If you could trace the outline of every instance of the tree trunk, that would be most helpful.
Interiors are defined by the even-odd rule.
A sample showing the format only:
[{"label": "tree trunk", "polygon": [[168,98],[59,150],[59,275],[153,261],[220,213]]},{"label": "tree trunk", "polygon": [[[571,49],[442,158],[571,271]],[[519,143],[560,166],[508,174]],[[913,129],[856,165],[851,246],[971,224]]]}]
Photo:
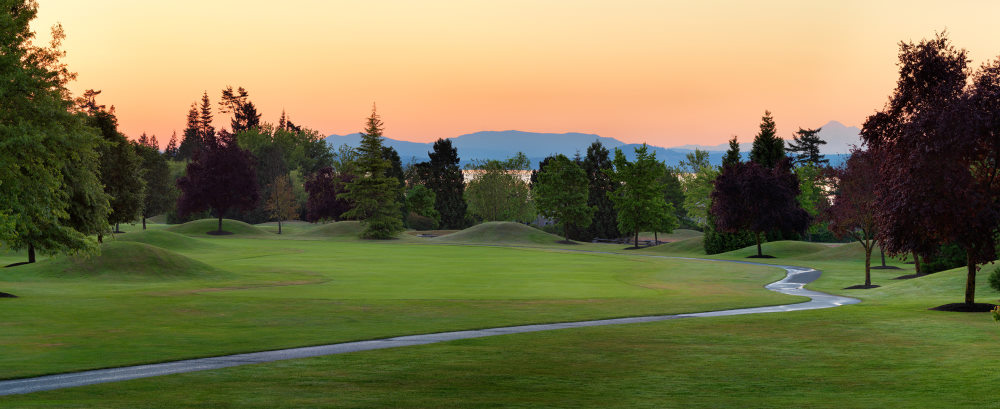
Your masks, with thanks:
[{"label": "tree trunk", "polygon": [[142,218],[142,226],[143,230],[146,230],[146,218],[144,215]]},{"label": "tree trunk", "polygon": [[757,249],[757,253],[758,257],[763,257],[762,252],[760,236],[761,232],[755,232],[755,236]]},{"label": "tree trunk", "polygon": [[568,232],[568,224],[564,223],[563,229],[564,231],[564,238],[567,242],[569,241]]},{"label": "tree trunk", "polygon": [[968,268],[965,296],[965,304],[970,306],[974,304],[976,271],[976,266],[972,259],[971,251],[967,250],[967,270]]},{"label": "tree trunk", "polygon": [[920,259],[918,254],[915,250],[911,252],[914,258],[915,269],[915,273],[916,275],[920,275],[921,274],[921,270]]},{"label": "tree trunk", "polygon": [[881,262],[881,266],[884,268],[886,267],[886,263],[884,250],[883,250],[880,245]]},{"label": "tree trunk", "polygon": [[871,286],[870,267],[872,247],[866,248],[865,271],[865,286]]},{"label": "tree trunk", "polygon": [[218,231],[221,235],[222,231],[222,224],[223,216],[222,218],[221,213],[220,211],[220,215],[218,218]]},{"label": "tree trunk", "polygon": [[116,222],[115,226],[115,230],[114,233],[121,233],[119,223]]},{"label": "tree trunk", "polygon": [[278,222],[278,234],[280,235],[282,233],[282,229],[281,220],[279,217]]},{"label": "tree trunk", "polygon": [[634,248],[637,249],[639,248],[638,240],[638,236],[639,232],[637,228],[634,233]]},{"label": "tree trunk", "polygon": [[98,243],[103,243],[103,233],[98,233],[97,236]]},{"label": "tree trunk", "polygon": [[655,230],[654,232],[654,244],[659,244],[658,238],[658,234]]},{"label": "tree trunk", "polygon": [[29,243],[28,248],[28,263],[35,263],[36,261],[35,250],[33,244]]}]

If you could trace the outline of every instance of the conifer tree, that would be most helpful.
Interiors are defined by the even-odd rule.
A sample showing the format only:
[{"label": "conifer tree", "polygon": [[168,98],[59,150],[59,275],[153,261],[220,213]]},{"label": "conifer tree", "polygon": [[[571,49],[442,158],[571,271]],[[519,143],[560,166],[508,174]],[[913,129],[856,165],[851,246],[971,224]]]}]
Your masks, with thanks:
[{"label": "conifer tree", "polygon": [[788,142],[788,153],[794,153],[792,160],[795,166],[809,164],[816,167],[821,167],[829,164],[829,160],[819,153],[820,145],[827,144],[818,135],[822,128],[810,129],[799,128],[793,137],[793,141]]},{"label": "conifer tree", "polygon": [[136,151],[141,160],[142,173],[146,188],[143,207],[141,213],[143,230],[146,230],[146,219],[153,216],[164,213],[171,209],[175,201],[176,196],[165,154],[161,154],[157,149],[147,145],[137,144]]},{"label": "conifer tree", "polygon": [[204,91],[198,119],[198,127],[200,140],[202,141],[203,145],[211,145],[216,143],[216,135],[214,126],[212,124],[213,118],[210,101],[206,91],[205,93]]},{"label": "conifer tree", "polygon": [[586,155],[582,161],[582,167],[587,176],[588,182],[588,206],[594,207],[595,211],[591,225],[587,228],[585,236],[578,238],[587,241],[597,238],[603,238],[610,239],[619,237],[622,233],[618,230],[617,215],[614,204],[608,194],[613,192],[615,186],[610,175],[613,170],[613,163],[610,158],[610,152],[599,141],[595,141],[588,147]]},{"label": "conifer tree", "polygon": [[784,141],[777,136],[776,131],[776,126],[770,111],[766,111],[762,119],[759,132],[755,137],[750,155],[750,160],[767,168],[774,168],[777,163],[785,157]]},{"label": "conifer tree", "polygon": [[740,147],[736,136],[732,136],[734,137],[729,141],[729,148],[723,158],[722,163],[722,167],[726,167],[728,165],[734,165],[741,162],[742,159],[740,155]]},{"label": "conifer tree", "polygon": [[195,153],[202,150],[204,145],[202,137],[196,104],[192,103],[187,116],[187,124],[183,134],[183,138],[178,148],[176,155],[174,156],[175,160],[188,160],[192,159]]},{"label": "conifer tree", "polygon": [[367,122],[358,151],[357,166],[360,174],[347,185],[347,192],[343,195],[354,204],[354,208],[345,213],[345,217],[352,217],[360,220],[364,228],[360,235],[364,239],[390,239],[403,230],[399,200],[400,188],[399,179],[386,175],[391,165],[383,156],[382,134],[383,124],[373,104],[373,111]]},{"label": "conifer tree", "polygon": [[[142,177],[141,161],[133,145],[117,129],[117,119],[114,113],[114,106],[109,111],[93,102],[93,96],[100,92],[94,92],[91,96],[88,108],[89,114],[89,123],[100,130],[106,143],[97,148],[100,158],[100,179],[106,192],[110,198],[111,212],[108,216],[108,222],[115,227],[115,232],[119,232],[119,224],[135,221],[140,218],[145,196],[145,182]],[[101,241],[103,234],[99,231],[97,240]]]},{"label": "conifer tree", "polygon": [[176,131],[174,131],[164,151],[165,157],[169,160],[176,160],[178,155],[178,149],[177,136]]},{"label": "conifer tree", "polygon": [[440,223],[443,228],[455,229],[465,227],[467,207],[464,197],[465,186],[462,172],[459,166],[460,160],[457,151],[452,145],[451,141],[446,139],[438,139],[429,153],[429,161],[418,164],[418,172],[425,185],[435,193],[435,208],[440,215]]}]

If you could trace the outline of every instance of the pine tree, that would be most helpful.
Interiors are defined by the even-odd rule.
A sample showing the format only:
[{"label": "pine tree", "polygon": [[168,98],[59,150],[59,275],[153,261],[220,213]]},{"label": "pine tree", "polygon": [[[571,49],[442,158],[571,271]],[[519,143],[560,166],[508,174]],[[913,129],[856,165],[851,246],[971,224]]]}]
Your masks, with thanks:
[{"label": "pine tree", "polygon": [[141,160],[142,172],[146,187],[143,209],[141,213],[143,230],[146,230],[146,218],[166,212],[172,209],[176,196],[165,154],[162,154],[152,146],[137,144],[136,151]]},{"label": "pine tree", "polygon": [[200,140],[202,141],[203,145],[209,146],[218,144],[216,137],[215,129],[212,124],[213,118],[210,101],[206,91],[203,95],[198,120],[198,127]]},{"label": "pine tree", "polygon": [[722,163],[722,167],[738,164],[742,161],[740,154],[740,148],[736,135],[729,142],[729,149],[723,158]]},{"label": "pine tree", "polygon": [[446,139],[438,139],[429,153],[429,161],[417,165],[427,187],[435,193],[435,208],[440,215],[440,223],[443,228],[456,229],[466,227],[466,220],[467,204],[464,198],[465,187],[463,174],[459,166],[460,160],[456,149],[452,145],[451,141]]},{"label": "pine tree", "polygon": [[776,131],[776,126],[770,111],[765,111],[760,127],[760,131],[755,137],[750,155],[750,160],[767,168],[773,168],[779,161],[785,157],[784,141],[777,136]]},{"label": "pine tree", "polygon": [[793,141],[788,142],[788,153],[794,153],[792,158],[793,164],[797,166],[806,164],[818,167],[829,164],[829,160],[819,153],[819,146],[827,143],[818,137],[818,134],[822,128],[810,129],[799,128],[793,137]]},{"label": "pine tree", "polygon": [[[134,146],[117,129],[117,120],[114,113],[114,106],[110,110],[106,110],[101,107],[96,107],[89,112],[89,123],[100,130],[106,143],[97,149],[100,156],[100,179],[110,199],[111,212],[108,216],[108,222],[114,226],[117,233],[119,223],[131,222],[140,218],[145,196],[145,182],[142,178],[142,172],[141,161],[135,150]],[[98,232],[98,240],[102,241],[102,234]]]},{"label": "pine tree", "polygon": [[174,131],[164,151],[165,157],[169,160],[177,160],[178,152],[177,136],[176,131]]},{"label": "pine tree", "polygon": [[195,154],[204,148],[196,104],[192,103],[187,116],[187,124],[183,134],[183,138],[174,157],[177,160],[191,160]]},{"label": "pine tree", "polygon": [[609,174],[613,169],[613,164],[609,156],[610,152],[599,141],[595,141],[588,147],[586,155],[582,161],[582,167],[588,178],[588,205],[596,209],[590,225],[584,232],[582,236],[575,239],[589,241],[595,238],[604,238],[608,239],[617,238],[622,235],[617,226],[617,212],[613,203],[608,194],[614,191],[614,185]]},{"label": "pine tree", "polygon": [[352,217],[360,220],[364,228],[360,235],[364,239],[390,239],[403,230],[399,201],[399,179],[386,175],[391,165],[383,156],[382,136],[383,124],[373,104],[373,111],[367,122],[358,151],[357,165],[361,174],[350,182],[344,196],[356,206],[345,213],[345,217]]}]

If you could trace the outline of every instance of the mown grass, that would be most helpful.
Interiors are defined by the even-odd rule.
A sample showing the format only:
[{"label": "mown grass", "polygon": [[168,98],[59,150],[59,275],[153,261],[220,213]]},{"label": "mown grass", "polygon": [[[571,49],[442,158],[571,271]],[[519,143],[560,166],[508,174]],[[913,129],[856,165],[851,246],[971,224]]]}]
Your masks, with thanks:
[{"label": "mown grass", "polygon": [[[932,312],[926,308],[962,299],[965,272],[958,269],[910,280],[890,280],[895,276],[911,272],[912,266],[890,261],[905,270],[873,270],[873,281],[884,286],[873,290],[841,290],[863,279],[863,254],[849,245],[818,248],[806,243],[780,242],[765,244],[765,252],[783,257],[762,262],[820,267],[825,274],[809,287],[861,298],[863,303],[825,310],[729,317],[687,319],[645,324],[587,328],[493,337],[248,366],[0,398],[0,404],[15,407],[486,407],[826,407],[849,408],[1000,407],[994,390],[1000,375],[1000,329],[987,314]],[[533,262],[575,255],[542,250],[402,245],[394,246],[441,258],[437,250],[454,251],[484,267],[530,257]],[[737,277],[762,278],[756,267],[738,264],[703,263],[683,266],[708,266],[697,275],[702,280],[719,279],[717,291],[738,283]],[[630,292],[636,283],[678,283],[677,291],[690,287],[694,297],[705,298],[707,285],[638,271],[614,291]],[[464,308],[481,307],[482,300],[441,300],[441,309],[414,304],[407,307],[424,309],[424,319],[455,319],[453,302]],[[614,255],[589,255],[621,266],[670,261]],[[643,249],[638,254],[700,255],[691,245],[684,252],[676,247]],[[1000,296],[981,280],[977,289],[980,301],[993,301]],[[634,297],[612,307],[627,312],[642,297]],[[750,249],[715,256],[724,259],[743,259]],[[244,249],[253,241],[227,240],[218,243]],[[512,308],[503,298],[513,295],[500,293],[493,308]],[[589,304],[572,297],[572,309],[587,309]],[[391,316],[377,317],[368,309],[365,314],[392,326]],[[544,302],[548,309],[562,309],[557,298]],[[444,286],[435,290],[440,296],[461,289]],[[526,269],[521,274],[544,275],[545,268]],[[216,259],[202,257],[209,264],[219,262],[225,252],[214,252]],[[270,288],[246,300],[267,299]],[[357,244],[350,252],[377,245]]]}]

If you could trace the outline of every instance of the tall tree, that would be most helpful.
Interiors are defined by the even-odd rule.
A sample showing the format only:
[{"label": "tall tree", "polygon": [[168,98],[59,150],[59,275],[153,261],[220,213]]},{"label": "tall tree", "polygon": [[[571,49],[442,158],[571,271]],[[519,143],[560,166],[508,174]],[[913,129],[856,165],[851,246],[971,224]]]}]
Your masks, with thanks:
[{"label": "tall tree", "polygon": [[216,134],[214,126],[212,125],[213,121],[212,107],[206,90],[203,94],[202,101],[198,115],[198,127],[199,139],[206,145],[210,145],[216,141]]},{"label": "tall tree", "polygon": [[793,137],[793,140],[788,142],[787,152],[795,154],[792,157],[793,165],[797,166],[806,165],[810,165],[816,167],[821,167],[829,164],[829,160],[825,159],[824,155],[820,154],[820,146],[827,143],[818,136],[822,128],[810,129],[799,128]]},{"label": "tall tree", "polygon": [[198,112],[196,104],[192,103],[187,116],[187,124],[183,134],[183,138],[174,157],[175,160],[191,160],[195,153],[201,150],[204,144],[202,140],[202,134],[200,130],[200,123],[198,117]]},{"label": "tall tree", "polygon": [[278,234],[282,234],[282,221],[292,219],[298,214],[298,210],[292,190],[290,178],[286,175],[279,175],[270,184],[271,188],[268,194],[266,206],[272,217],[276,219],[278,223]]},{"label": "tall tree", "polygon": [[722,167],[729,165],[734,165],[741,162],[742,160],[740,153],[740,148],[737,137],[733,135],[733,138],[729,142],[729,148],[723,158],[722,163]]},{"label": "tall tree", "polygon": [[484,221],[527,221],[535,217],[533,205],[530,199],[530,190],[528,182],[521,177],[529,168],[530,162],[522,152],[518,152],[515,156],[503,161],[489,160],[479,163],[472,170],[476,176],[465,187],[465,194],[468,204],[468,211],[473,215]]},{"label": "tall tree", "polygon": [[682,180],[682,186],[684,190],[684,207],[686,215],[694,225],[704,228],[707,224],[709,210],[711,206],[711,194],[714,182],[719,173],[717,169],[709,163],[709,152],[697,150],[687,154],[686,159],[681,161],[678,173]]},{"label": "tall tree", "polygon": [[588,193],[588,181],[585,172],[579,166],[564,155],[560,154],[551,158],[546,167],[537,174],[538,182],[533,191],[537,209],[542,216],[555,219],[562,226],[566,241],[570,241],[569,234],[570,226],[580,227],[584,228],[590,225],[595,208],[587,205]]},{"label": "tall tree", "polygon": [[364,227],[360,237],[368,239],[390,239],[403,230],[399,199],[400,179],[386,175],[391,165],[383,156],[382,134],[383,122],[373,106],[372,113],[368,119],[358,150],[359,155],[357,161],[359,173],[347,186],[347,191],[343,196],[352,202],[355,206],[344,215],[359,219]]},{"label": "tall tree", "polygon": [[[135,147],[117,129],[117,119],[114,113],[114,106],[109,110],[98,104],[93,100],[100,91],[94,91],[87,94],[84,105],[89,112],[89,124],[100,130],[106,142],[97,148],[100,158],[100,179],[106,192],[110,198],[111,212],[108,216],[108,222],[115,227],[115,232],[120,232],[118,224],[135,221],[141,217],[145,194],[145,182],[142,176],[142,163],[135,151]],[[101,241],[103,234],[98,232],[98,240]]]},{"label": "tall tree", "polygon": [[213,234],[225,234],[222,229],[222,220],[228,210],[251,210],[255,205],[260,197],[253,156],[249,151],[242,149],[235,143],[227,144],[213,143],[198,152],[187,166],[186,174],[177,181],[181,194],[178,200],[178,211],[182,217],[195,212],[211,209],[218,219],[218,230]]},{"label": "tall tree", "polygon": [[178,146],[176,130],[172,135],[164,151],[165,157],[169,160],[177,160],[178,152]]},{"label": "tall tree", "polygon": [[770,111],[766,111],[761,121],[760,129],[754,140],[750,154],[750,160],[759,164],[767,168],[774,168],[785,156],[784,141],[777,136],[775,123]]},{"label": "tall tree", "polygon": [[407,191],[406,199],[407,203],[406,207],[409,211],[407,222],[411,228],[419,230],[425,230],[436,229],[440,222],[440,215],[434,207],[435,201],[435,196],[434,192],[422,185],[416,185]]},{"label": "tall tree", "polygon": [[824,212],[824,217],[830,224],[831,230],[840,237],[849,236],[861,243],[865,251],[865,286],[871,286],[871,254],[877,243],[876,236],[877,229],[875,208],[872,204],[876,202],[874,180],[878,179],[878,164],[872,152],[854,149],[844,165],[833,170],[833,178],[836,182],[836,194],[833,205]]},{"label": "tall tree", "polygon": [[589,193],[587,205],[596,209],[590,226],[586,231],[586,236],[578,238],[587,241],[597,238],[618,238],[621,234],[618,229],[617,218],[617,212],[609,194],[614,191],[615,186],[610,175],[613,170],[613,163],[610,158],[610,152],[599,141],[595,141],[588,147],[586,155],[582,162],[582,167],[587,176]]},{"label": "tall tree", "polygon": [[644,229],[661,230],[670,233],[677,224],[672,205],[666,202],[663,195],[664,187],[656,180],[663,174],[663,164],[655,159],[655,152],[649,154],[647,144],[635,148],[636,159],[632,162],[628,161],[620,149],[615,149],[614,170],[611,174],[612,180],[617,186],[610,196],[615,205],[618,216],[618,227],[620,231],[633,233],[634,247],[638,248],[638,233]]},{"label": "tall tree", "polygon": [[996,228],[1000,223],[1000,133],[1000,60],[984,64],[967,88],[968,59],[967,52],[952,45],[944,33],[918,43],[900,43],[899,62],[900,71],[897,86],[883,110],[869,117],[862,129],[863,140],[878,157],[880,182],[876,190],[876,208],[880,241],[890,253],[906,253],[927,242],[939,244],[954,242],[966,252],[967,272],[965,299],[966,308],[975,310],[975,284],[977,265],[995,260]]},{"label": "tall tree", "polygon": [[715,218],[717,226],[723,231],[732,232],[748,230],[754,233],[757,246],[757,257],[764,257],[761,250],[761,234],[773,230],[801,232],[809,226],[809,216],[799,205],[796,199],[798,195],[798,185],[795,175],[791,172],[789,161],[785,159],[778,162],[774,168],[767,168],[756,162],[742,163],[724,168],[715,182],[715,188],[712,194],[712,214]]},{"label": "tall tree", "polygon": [[165,157],[156,149],[147,145],[137,144],[135,148],[141,162],[142,174],[146,189],[141,213],[143,230],[146,230],[146,218],[170,211],[176,202],[176,192],[173,186],[174,181],[170,174],[169,166]]},{"label": "tall tree", "polygon": [[681,182],[679,177],[672,168],[666,166],[662,166],[663,172],[657,181],[663,186],[663,196],[665,201],[673,206],[676,220],[680,223],[687,221],[687,213],[684,207],[685,196]]},{"label": "tall tree", "polygon": [[251,129],[260,125],[260,115],[257,111],[252,101],[249,100],[248,93],[243,87],[239,87],[235,92],[231,86],[227,86],[222,92],[221,99],[219,103],[220,112],[224,114],[232,113],[231,125],[232,133],[237,135],[244,131]]},{"label": "tall tree", "polygon": [[107,199],[96,176],[98,159],[95,149],[101,142],[100,133],[86,125],[85,117],[71,112],[72,104],[66,84],[76,77],[60,60],[65,54],[60,47],[65,36],[60,25],[53,26],[51,43],[47,47],[34,45],[30,22],[37,16],[37,4],[33,1],[15,1],[3,2],[4,13],[0,13],[0,79],[0,161],[0,240],[13,249],[28,249],[28,262],[35,262],[35,250],[47,254],[62,252],[96,252],[96,242],[87,236],[92,232],[72,220],[76,215],[75,202],[86,205],[92,220],[84,225],[106,227]]},{"label": "tall tree", "polygon": [[330,167],[326,167],[313,174],[305,183],[305,189],[308,194],[306,220],[312,222],[327,220],[339,221],[344,213],[351,209],[351,203],[341,195],[346,189],[346,185],[355,177],[351,174],[337,173]]},{"label": "tall tree", "polygon": [[424,165],[418,165],[422,170],[425,185],[435,193],[435,209],[441,214],[441,224],[443,228],[455,229],[465,227],[467,206],[464,197],[465,186],[462,171],[459,166],[460,160],[456,149],[452,145],[451,141],[446,139],[438,139],[433,146],[432,151],[428,153],[429,161]]}]

